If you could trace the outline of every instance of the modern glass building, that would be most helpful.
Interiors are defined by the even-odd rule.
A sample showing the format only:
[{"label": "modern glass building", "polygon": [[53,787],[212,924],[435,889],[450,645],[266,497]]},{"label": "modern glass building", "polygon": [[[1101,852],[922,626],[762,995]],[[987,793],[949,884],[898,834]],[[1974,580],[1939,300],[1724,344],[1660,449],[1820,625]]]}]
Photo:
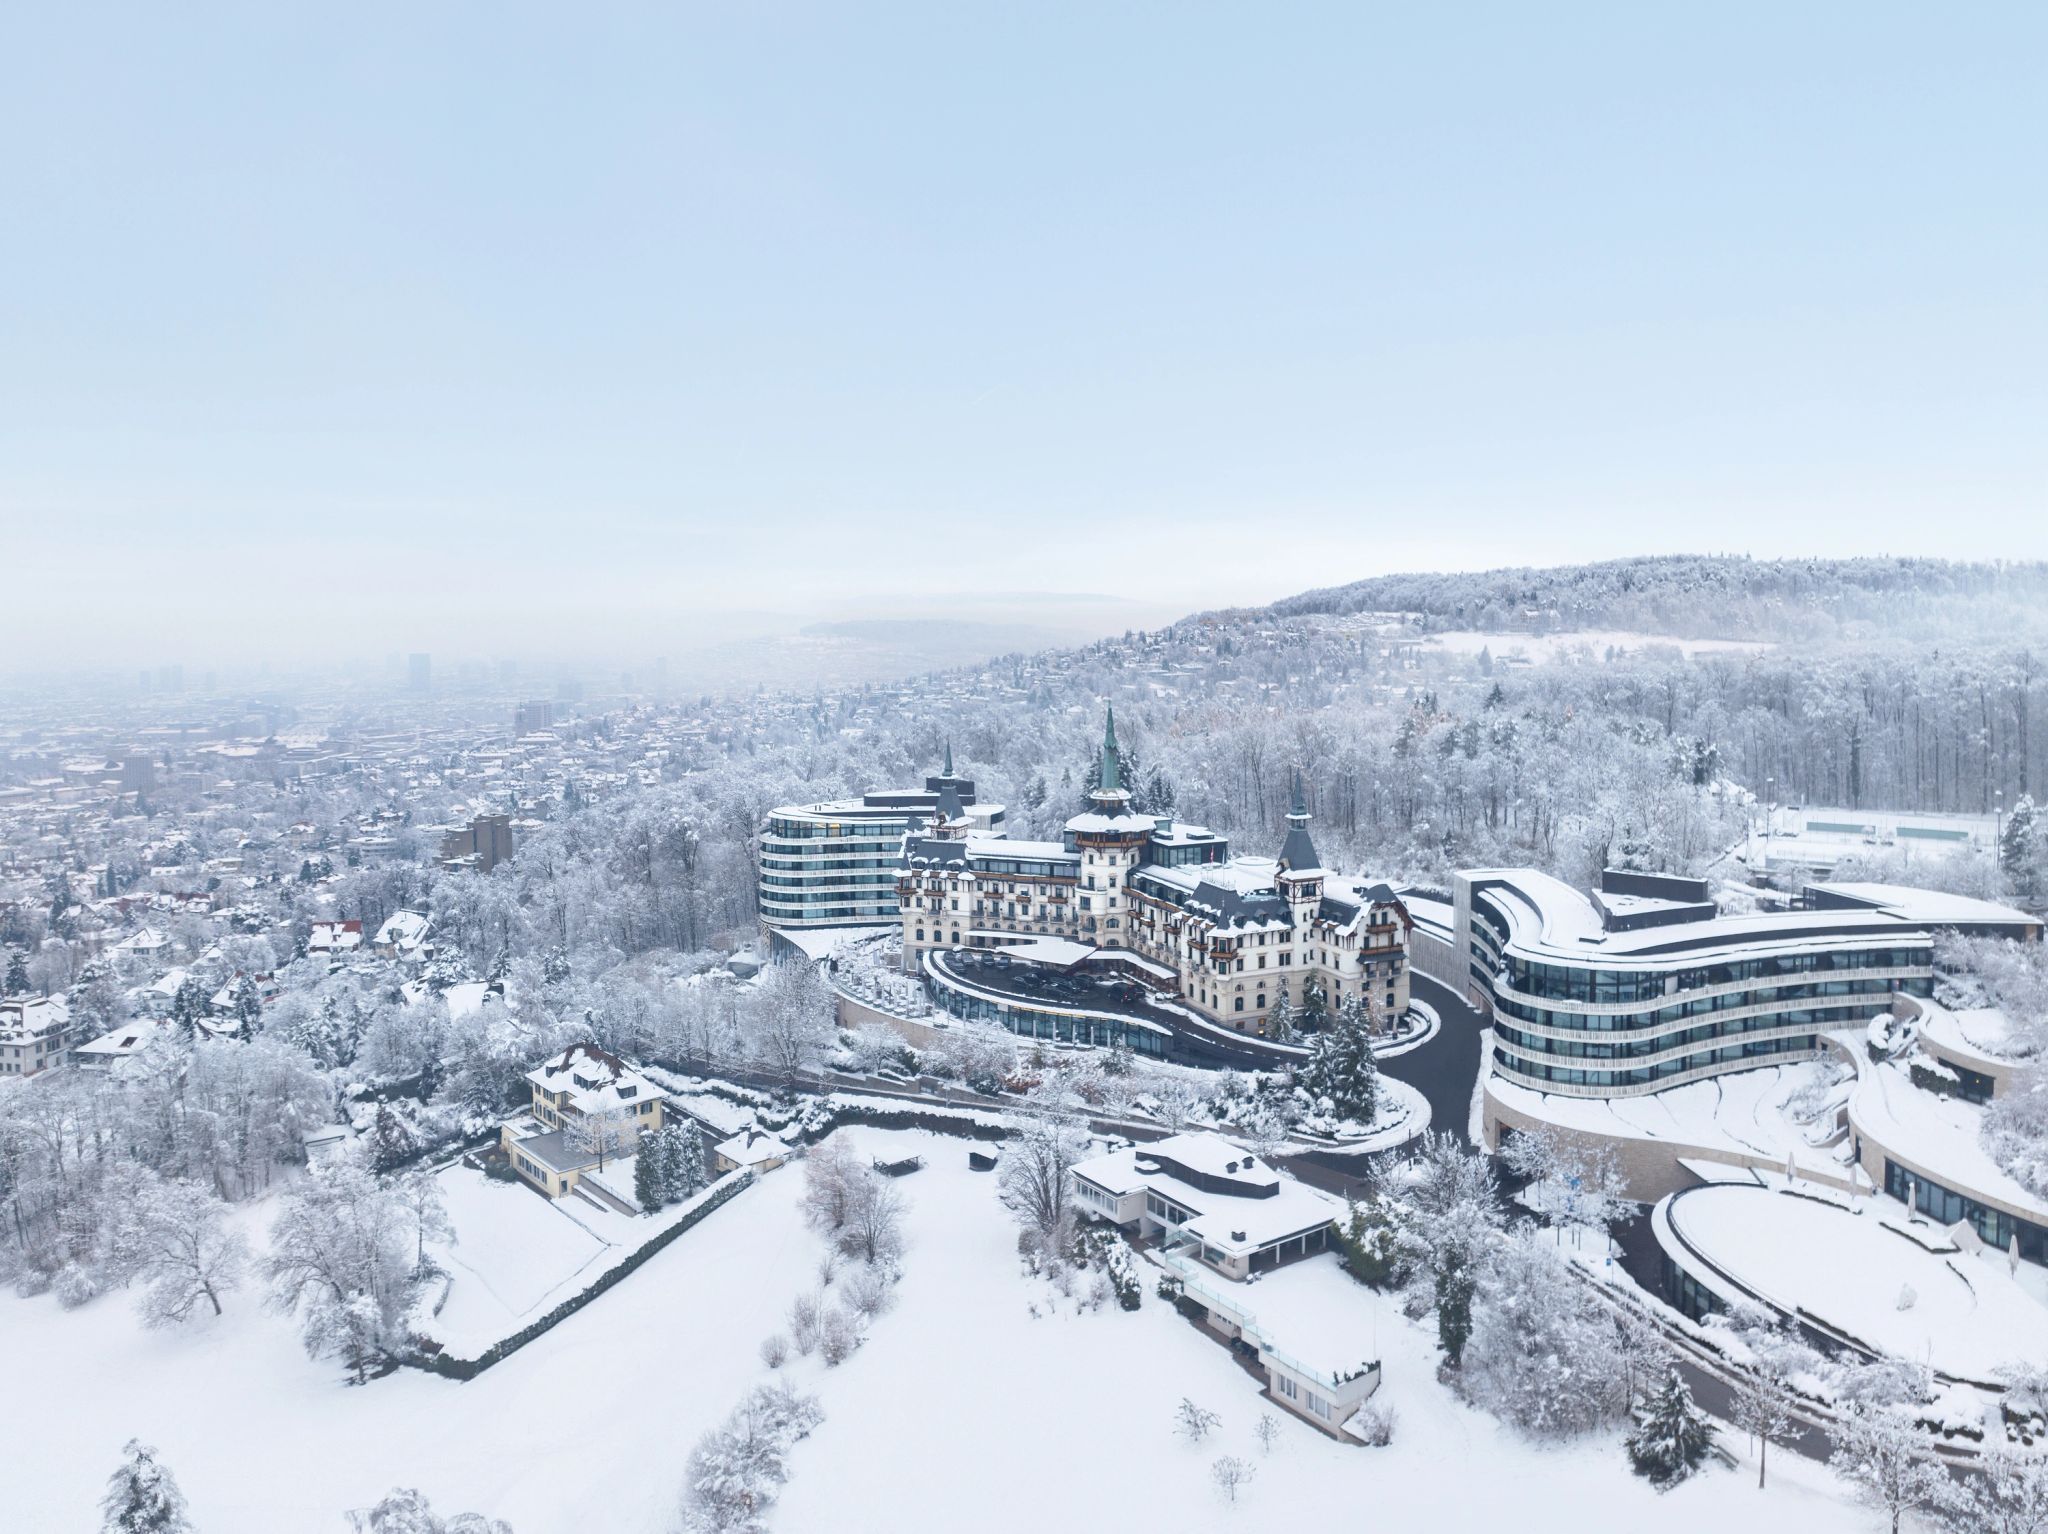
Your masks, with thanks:
[{"label": "modern glass building", "polygon": [[1722,916],[1701,881],[1610,870],[1591,896],[1534,869],[1464,872],[1453,877],[1453,941],[1468,967],[1470,996],[1492,1018],[1494,1075],[1544,1093],[1605,1098],[1645,1094],[1723,1073],[1818,1056],[1826,1030],[1856,1025],[1889,1008],[1894,993],[1928,997],[1933,991],[1933,932],[1941,927],[2037,934],[2033,918],[1986,902],[1871,886],[1844,886],[1853,899],[1817,886],[1798,910]]},{"label": "modern glass building", "polygon": [[760,831],[758,902],[762,921],[772,930],[888,923],[899,919],[897,885],[905,833],[939,823],[1000,835],[1005,813],[1001,805],[976,805],[973,782],[954,776],[949,749],[944,772],[927,779],[923,790],[880,790],[851,799],[771,810]]}]

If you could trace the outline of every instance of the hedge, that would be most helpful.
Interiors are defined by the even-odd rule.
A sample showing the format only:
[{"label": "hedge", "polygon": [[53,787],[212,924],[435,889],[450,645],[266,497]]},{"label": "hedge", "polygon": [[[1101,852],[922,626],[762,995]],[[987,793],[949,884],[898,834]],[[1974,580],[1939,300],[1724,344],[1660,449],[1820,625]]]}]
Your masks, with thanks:
[{"label": "hedge", "polygon": [[414,1351],[399,1360],[407,1365],[461,1380],[471,1379],[563,1321],[614,1286],[714,1210],[722,1206],[754,1180],[752,1171],[742,1171],[729,1183],[580,1291],[520,1330],[500,1340],[475,1359],[463,1359],[441,1352]]}]

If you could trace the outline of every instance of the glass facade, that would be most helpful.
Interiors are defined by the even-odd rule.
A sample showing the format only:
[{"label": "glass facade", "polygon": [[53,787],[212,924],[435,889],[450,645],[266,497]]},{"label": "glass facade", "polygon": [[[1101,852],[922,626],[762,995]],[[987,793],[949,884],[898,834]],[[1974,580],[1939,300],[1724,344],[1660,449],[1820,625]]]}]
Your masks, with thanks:
[{"label": "glass facade", "polygon": [[1888,1195],[1912,1206],[1944,1226],[1968,1220],[1986,1245],[2000,1251],[2008,1251],[2017,1236],[2020,1256],[2033,1263],[2048,1263],[2048,1230],[1946,1187],[1885,1158],[1885,1190]]},{"label": "glass facade", "polygon": [[1168,1036],[1156,1028],[1111,1015],[1062,1009],[1017,998],[998,998],[956,986],[940,972],[932,972],[930,990],[939,1007],[962,1020],[991,1022],[1021,1036],[1055,1042],[1111,1047],[1121,1044],[1140,1054],[1157,1057],[1165,1054]]},{"label": "glass facade", "polygon": [[1797,944],[1760,934],[1747,953],[1725,942],[1687,963],[1631,961],[1626,955],[1572,962],[1551,953],[1536,959],[1515,950],[1506,918],[1475,891],[1469,962],[1475,984],[1491,995],[1494,1015],[1493,1065],[1504,1076],[1533,1086],[1575,1088],[1585,1095],[1624,1095],[1651,1091],[1712,1074],[1817,1055],[1823,1031],[1857,1025],[1890,1006],[1893,993],[1932,996],[1932,940],[1915,933],[1887,941],[1830,934],[1826,942]]}]

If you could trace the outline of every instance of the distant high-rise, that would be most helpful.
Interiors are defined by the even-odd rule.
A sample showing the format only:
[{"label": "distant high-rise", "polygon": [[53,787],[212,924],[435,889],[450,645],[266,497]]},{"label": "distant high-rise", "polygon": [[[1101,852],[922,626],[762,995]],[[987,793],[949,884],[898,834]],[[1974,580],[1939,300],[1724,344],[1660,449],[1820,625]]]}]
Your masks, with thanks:
[{"label": "distant high-rise", "polygon": [[416,652],[409,655],[409,689],[417,694],[431,691],[432,673],[431,655]]},{"label": "distant high-rise", "polygon": [[553,726],[555,716],[553,704],[545,700],[532,700],[520,705],[515,709],[514,728],[515,734],[522,735],[548,730]]}]

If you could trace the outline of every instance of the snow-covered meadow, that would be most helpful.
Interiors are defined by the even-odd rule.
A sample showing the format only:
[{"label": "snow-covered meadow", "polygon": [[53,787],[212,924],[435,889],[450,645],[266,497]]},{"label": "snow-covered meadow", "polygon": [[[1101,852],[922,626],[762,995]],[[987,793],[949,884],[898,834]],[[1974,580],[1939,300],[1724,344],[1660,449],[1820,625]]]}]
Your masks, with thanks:
[{"label": "snow-covered meadow", "polygon": [[[908,1251],[895,1307],[872,1322],[868,1343],[837,1369],[800,1357],[782,1371],[821,1400],[825,1421],[795,1449],[773,1528],[805,1534],[971,1529],[987,1534],[1067,1526],[1215,1530],[1370,1518],[1402,1526],[1554,1528],[1820,1534],[1871,1527],[1816,1467],[1775,1456],[1770,1490],[1757,1492],[1752,1475],[1717,1471],[1662,1496],[1630,1473],[1614,1441],[1538,1449],[1437,1385],[1431,1336],[1363,1287],[1354,1300],[1385,1361],[1383,1400],[1400,1414],[1391,1448],[1342,1446],[1288,1417],[1270,1455],[1254,1436],[1267,1404],[1228,1353],[1147,1290],[1141,1310],[1082,1313],[1019,1270],[1015,1229],[990,1176],[967,1169],[967,1143],[926,1133],[842,1130],[860,1157],[922,1155],[926,1169],[906,1179]],[[307,1361],[290,1322],[237,1293],[223,1318],[164,1333],[145,1332],[120,1294],[65,1312],[51,1299],[0,1298],[0,1346],[23,1402],[0,1450],[7,1527],[38,1531],[82,1528],[127,1437],[157,1444],[207,1534],[320,1534],[397,1484],[421,1487],[441,1510],[474,1509],[508,1520],[520,1534],[668,1534],[691,1445],[768,1372],[758,1344],[785,1327],[790,1300],[814,1287],[823,1244],[800,1219],[801,1169],[771,1174],[672,1244],[617,1288],[495,1368],[464,1384],[407,1370],[353,1389],[335,1363]],[[1215,1435],[1198,1446],[1174,1433],[1174,1408],[1187,1396],[1221,1416]],[[1257,1473],[1232,1507],[1218,1493],[1209,1464],[1226,1453],[1251,1461]]]}]

